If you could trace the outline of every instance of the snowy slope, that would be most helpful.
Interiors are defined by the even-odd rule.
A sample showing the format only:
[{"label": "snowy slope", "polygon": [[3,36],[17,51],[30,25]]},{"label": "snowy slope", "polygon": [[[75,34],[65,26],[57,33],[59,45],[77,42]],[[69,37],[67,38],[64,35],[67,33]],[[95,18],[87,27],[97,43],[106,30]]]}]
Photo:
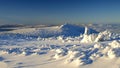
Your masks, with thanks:
[{"label": "snowy slope", "polygon": [[[25,38],[24,39],[29,37],[33,38],[40,37],[44,38],[51,37],[55,37],[59,36],[70,37],[68,36],[74,37],[79,36],[83,34],[85,30],[85,27],[81,26],[79,26],[71,24],[63,24],[65,25],[57,26],[48,27],[40,28],[23,28],[15,30],[14,30],[7,32],[1,33],[1,34],[0,38],[5,37],[10,38],[8,37],[12,38],[10,37],[14,38],[13,37],[15,38],[19,36],[19,38],[23,38],[21,39]],[[94,33],[98,33],[98,32],[94,30],[89,28],[89,32],[90,34]]]}]

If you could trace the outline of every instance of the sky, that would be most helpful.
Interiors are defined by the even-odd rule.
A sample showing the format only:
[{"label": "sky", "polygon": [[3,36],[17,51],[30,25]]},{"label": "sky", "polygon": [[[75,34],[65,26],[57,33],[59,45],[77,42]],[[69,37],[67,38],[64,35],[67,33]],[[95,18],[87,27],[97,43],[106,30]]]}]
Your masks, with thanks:
[{"label": "sky", "polygon": [[76,24],[85,23],[120,23],[120,0],[0,0],[0,24],[55,24],[72,23]]}]

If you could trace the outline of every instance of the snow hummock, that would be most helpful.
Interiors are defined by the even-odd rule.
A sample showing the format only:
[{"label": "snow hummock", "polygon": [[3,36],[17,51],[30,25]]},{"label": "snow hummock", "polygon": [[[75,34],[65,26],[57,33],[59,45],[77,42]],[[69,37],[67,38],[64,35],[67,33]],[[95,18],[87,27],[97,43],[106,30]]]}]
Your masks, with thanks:
[{"label": "snow hummock", "polygon": [[102,32],[96,33],[91,33],[93,34],[88,33],[91,31],[87,28],[89,27],[85,27],[85,30],[83,35],[83,39],[81,41],[82,43],[86,43],[99,42],[112,40],[116,38],[116,39],[119,38],[119,37],[110,32],[111,31],[106,30]]},{"label": "snow hummock", "polygon": [[109,44],[110,49],[109,50],[107,54],[109,58],[110,57],[111,58],[120,57],[120,42],[115,40],[116,41],[113,41],[110,43]]}]

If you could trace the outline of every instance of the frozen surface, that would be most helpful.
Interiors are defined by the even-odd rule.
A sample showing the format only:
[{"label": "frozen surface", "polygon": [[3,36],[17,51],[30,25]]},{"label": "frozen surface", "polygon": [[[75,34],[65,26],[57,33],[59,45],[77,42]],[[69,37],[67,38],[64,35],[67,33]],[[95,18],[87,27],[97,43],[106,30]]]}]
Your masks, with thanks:
[{"label": "frozen surface", "polygon": [[[114,28],[117,28],[114,30],[119,30],[115,32],[111,27],[110,31],[108,27],[105,28],[104,26],[106,25],[100,25],[102,26],[93,24],[95,25],[90,24],[86,25],[81,25],[65,24],[60,26],[55,26],[33,27],[21,26],[7,27],[8,28],[7,29],[13,29],[13,30],[6,30],[0,32],[0,66],[3,68],[105,68],[103,67],[110,68],[119,68],[120,66],[120,38],[119,27],[118,27],[114,25],[110,25]],[[105,30],[102,30],[102,28],[96,28],[97,26],[101,27],[103,26]],[[3,25],[1,28],[2,30],[3,26],[5,30],[6,29]]]}]

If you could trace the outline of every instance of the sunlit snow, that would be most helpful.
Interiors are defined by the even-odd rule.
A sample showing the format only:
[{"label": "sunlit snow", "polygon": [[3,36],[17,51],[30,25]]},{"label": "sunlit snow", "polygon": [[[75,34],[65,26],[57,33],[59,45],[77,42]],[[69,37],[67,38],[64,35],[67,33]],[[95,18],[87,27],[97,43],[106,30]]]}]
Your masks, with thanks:
[{"label": "sunlit snow", "polygon": [[[118,30],[116,31],[113,30],[112,27],[116,27],[117,26],[111,24],[111,26],[112,26],[110,30],[107,26],[106,29],[104,26],[106,26],[105,24],[99,26],[99,24],[93,24],[89,25],[89,24],[82,25],[66,24],[62,24],[64,25],[56,26],[35,26],[31,27],[25,26],[9,27],[0,27],[0,62],[0,66],[3,68],[119,68],[120,66],[120,33],[119,28],[120,24],[115,30]],[[104,27],[105,30],[102,30],[102,27]],[[2,30],[3,28],[4,28],[4,31]],[[7,28],[7,30],[5,30],[6,28]],[[9,30],[10,27],[11,30]],[[96,28],[99,27],[101,28]]]}]

